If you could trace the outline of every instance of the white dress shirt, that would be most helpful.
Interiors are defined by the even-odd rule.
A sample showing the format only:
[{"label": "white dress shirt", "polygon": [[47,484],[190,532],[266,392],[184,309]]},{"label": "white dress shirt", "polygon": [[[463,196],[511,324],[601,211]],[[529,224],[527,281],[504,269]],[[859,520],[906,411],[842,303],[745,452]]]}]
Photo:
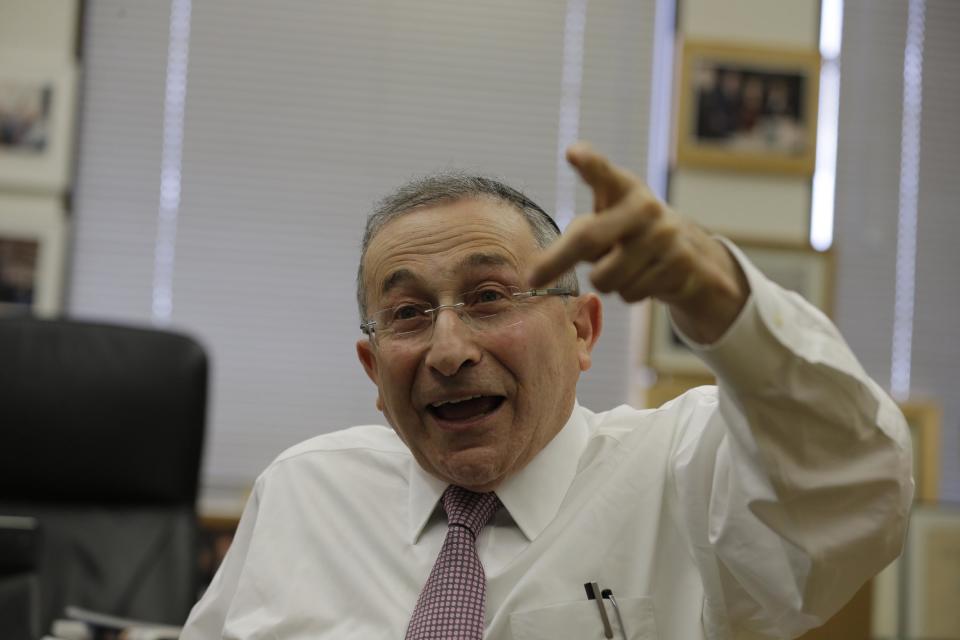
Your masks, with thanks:
[{"label": "white dress shirt", "polygon": [[[605,637],[596,603],[585,598],[585,581],[614,592],[626,628],[622,630],[610,604],[607,608],[617,639],[728,639],[738,628],[789,638],[824,621],[900,551],[913,490],[909,433],[895,404],[864,373],[831,323],[816,309],[768,281],[734,249],[750,281],[752,295],[734,325],[713,346],[692,345],[717,374],[721,387],[700,387],[655,410],[638,410],[624,406],[599,414],[577,405],[564,428],[528,465],[496,490],[504,506],[478,537],[478,552],[487,572],[486,638],[586,640]],[[437,504],[446,484],[423,471],[390,427],[363,426],[315,437],[284,452],[259,476],[228,555],[209,589],[190,615],[181,639],[402,638],[415,603],[446,535],[446,520]]]}]

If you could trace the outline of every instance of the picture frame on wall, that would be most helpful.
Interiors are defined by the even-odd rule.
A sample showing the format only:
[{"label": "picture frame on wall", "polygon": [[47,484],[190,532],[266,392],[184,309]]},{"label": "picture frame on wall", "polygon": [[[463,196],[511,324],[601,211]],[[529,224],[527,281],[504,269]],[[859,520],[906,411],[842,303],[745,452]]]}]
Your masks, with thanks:
[{"label": "picture frame on wall", "polygon": [[890,565],[874,580],[873,602],[872,638],[960,638],[960,609],[955,604],[960,601],[960,509],[955,505],[915,505],[911,511],[907,539],[903,554]]},{"label": "picture frame on wall", "polygon": [[928,400],[910,400],[899,405],[906,419],[910,431],[913,448],[913,473],[916,485],[915,492],[915,501],[931,503],[939,501],[939,480],[940,470],[939,459],[942,410],[939,404]]},{"label": "picture frame on wall", "polygon": [[715,377],[707,373],[699,375],[680,375],[664,374],[658,375],[656,381],[645,390],[642,401],[645,408],[657,408],[696,387],[707,385],[716,385]]},{"label": "picture frame on wall", "polygon": [[907,587],[904,594],[906,598],[906,638],[960,638],[960,608],[956,607],[960,599],[960,510],[956,506],[938,505],[916,506],[912,512],[904,558]]},{"label": "picture frame on wall", "polygon": [[676,131],[676,165],[681,166],[773,173],[812,175],[815,164],[820,58],[818,51],[739,45],[710,41],[688,41],[684,43],[678,84],[678,115]]},{"label": "picture frame on wall", "polygon": [[62,304],[67,226],[64,211],[59,198],[50,196],[21,196],[1,195],[0,200],[0,316],[29,315],[52,317],[60,313]]},{"label": "picture frame on wall", "polygon": [[[804,244],[752,239],[733,240],[755,266],[770,279],[785,288],[796,292],[829,316],[832,312],[834,260],[832,251],[820,252]],[[659,373],[692,376],[710,375],[709,369],[678,336],[671,325],[667,306],[654,300],[650,305],[651,315],[648,324],[647,365]]]},{"label": "picture frame on wall", "polygon": [[56,63],[33,58],[26,52],[0,51],[0,189],[7,191],[41,193],[62,193],[69,187],[71,162],[74,134],[76,83],[76,69],[70,62]]}]

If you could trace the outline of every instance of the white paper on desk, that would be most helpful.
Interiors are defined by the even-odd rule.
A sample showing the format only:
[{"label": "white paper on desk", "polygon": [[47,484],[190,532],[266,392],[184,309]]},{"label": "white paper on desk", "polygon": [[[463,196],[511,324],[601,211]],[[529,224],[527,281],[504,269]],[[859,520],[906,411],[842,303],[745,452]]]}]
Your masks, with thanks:
[{"label": "white paper on desk", "polygon": [[182,627],[167,625],[162,625],[138,620],[123,618],[88,610],[73,606],[67,606],[66,611],[67,618],[94,626],[119,630],[123,630],[125,640],[177,640],[182,632]]}]

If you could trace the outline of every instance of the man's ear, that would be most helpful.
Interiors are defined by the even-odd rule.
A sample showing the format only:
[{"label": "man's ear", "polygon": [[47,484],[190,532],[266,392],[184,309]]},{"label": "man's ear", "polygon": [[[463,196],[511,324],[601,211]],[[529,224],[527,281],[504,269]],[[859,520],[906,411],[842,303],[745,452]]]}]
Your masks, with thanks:
[{"label": "man's ear", "polygon": [[592,365],[591,352],[601,333],[603,321],[602,304],[598,296],[593,293],[586,293],[572,300],[577,306],[574,312],[573,323],[577,333],[577,353],[581,371],[587,371]]},{"label": "man's ear", "polygon": [[383,408],[382,397],[379,391],[379,374],[377,366],[376,353],[369,339],[364,338],[359,340],[356,344],[356,349],[358,357],[367,375],[378,388],[378,393],[376,403],[377,409],[382,412]]}]

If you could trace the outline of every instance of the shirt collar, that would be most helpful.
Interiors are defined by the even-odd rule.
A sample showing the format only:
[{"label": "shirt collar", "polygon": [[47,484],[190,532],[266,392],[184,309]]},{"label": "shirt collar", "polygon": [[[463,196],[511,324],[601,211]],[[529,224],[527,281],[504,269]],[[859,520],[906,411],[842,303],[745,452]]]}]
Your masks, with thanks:
[{"label": "shirt collar", "polygon": [[[528,540],[536,538],[556,515],[563,499],[576,474],[579,461],[588,439],[587,421],[582,408],[576,404],[564,428],[518,473],[504,481],[495,492],[514,521]],[[415,461],[411,460],[409,500],[409,542],[416,544],[448,484],[425,471]]]}]

